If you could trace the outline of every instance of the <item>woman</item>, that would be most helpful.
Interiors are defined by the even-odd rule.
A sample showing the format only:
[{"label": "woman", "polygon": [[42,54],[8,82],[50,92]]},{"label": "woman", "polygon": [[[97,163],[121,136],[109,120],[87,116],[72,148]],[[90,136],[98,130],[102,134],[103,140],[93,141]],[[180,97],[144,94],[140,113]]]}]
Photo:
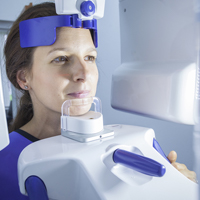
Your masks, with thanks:
[{"label": "woman", "polygon": [[[5,50],[7,74],[9,79],[15,87],[23,92],[18,113],[12,125],[10,136],[10,145],[0,152],[0,159],[4,166],[0,168],[0,197],[4,199],[26,199],[28,198],[20,194],[18,186],[17,173],[17,164],[18,156],[24,148],[32,142],[42,139],[58,135],[60,134],[60,111],[62,103],[68,99],[81,98],[95,96],[98,77],[98,72],[95,60],[97,55],[90,31],[88,29],[64,27],[57,28],[57,38],[54,44],[49,46],[43,46],[31,48],[20,48],[19,26],[19,22],[25,20],[39,17],[56,15],[54,3],[45,3],[34,6],[25,11],[16,21],[11,29],[6,42]],[[182,171],[188,178],[195,179],[195,174],[191,172],[183,165],[179,164],[175,164],[176,158],[175,152],[170,152],[168,157],[178,170]],[[73,115],[78,115],[87,112],[88,108],[83,107],[76,111]]]}]

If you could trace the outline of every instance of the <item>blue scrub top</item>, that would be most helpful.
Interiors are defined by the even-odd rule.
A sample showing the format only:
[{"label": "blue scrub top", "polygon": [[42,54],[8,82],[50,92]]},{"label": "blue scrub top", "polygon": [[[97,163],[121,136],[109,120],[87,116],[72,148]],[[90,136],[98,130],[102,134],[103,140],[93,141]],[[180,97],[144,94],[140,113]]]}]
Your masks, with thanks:
[{"label": "blue scrub top", "polygon": [[30,199],[26,196],[21,194],[19,189],[17,171],[17,164],[19,156],[22,150],[27,146],[33,142],[37,141],[38,139],[24,131],[20,129],[14,131],[9,134],[10,142],[10,144],[0,152],[0,200],[26,200]]}]

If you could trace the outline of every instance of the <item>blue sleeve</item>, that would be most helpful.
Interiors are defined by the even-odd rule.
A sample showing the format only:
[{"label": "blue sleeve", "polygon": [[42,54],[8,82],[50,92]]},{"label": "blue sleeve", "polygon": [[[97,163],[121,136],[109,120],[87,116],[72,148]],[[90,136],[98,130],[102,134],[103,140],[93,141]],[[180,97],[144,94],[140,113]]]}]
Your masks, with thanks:
[{"label": "blue sleeve", "polygon": [[17,164],[19,156],[22,150],[28,145],[32,142],[18,133],[17,132],[13,132],[9,134],[10,142],[10,143],[6,148],[1,151],[0,152],[0,199],[5,200],[28,200],[28,197],[21,194],[19,190],[17,172]]}]

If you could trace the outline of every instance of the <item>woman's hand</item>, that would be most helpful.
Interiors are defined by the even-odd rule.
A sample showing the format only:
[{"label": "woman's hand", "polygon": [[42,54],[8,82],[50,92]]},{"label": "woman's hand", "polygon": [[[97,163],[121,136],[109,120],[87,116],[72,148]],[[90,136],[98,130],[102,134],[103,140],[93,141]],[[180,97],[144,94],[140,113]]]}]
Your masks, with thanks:
[{"label": "woman's hand", "polygon": [[175,151],[171,151],[167,157],[172,165],[179,171],[184,175],[191,180],[195,182],[197,182],[196,175],[197,174],[193,171],[188,170],[186,166],[183,164],[181,164],[176,162],[177,158],[177,153]]}]

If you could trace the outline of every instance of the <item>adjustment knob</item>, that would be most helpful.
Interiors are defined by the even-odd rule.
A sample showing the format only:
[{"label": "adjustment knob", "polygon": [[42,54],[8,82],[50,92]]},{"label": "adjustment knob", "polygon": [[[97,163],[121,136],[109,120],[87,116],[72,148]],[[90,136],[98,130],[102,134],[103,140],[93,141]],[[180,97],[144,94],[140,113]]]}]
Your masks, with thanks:
[{"label": "adjustment knob", "polygon": [[93,2],[91,1],[86,1],[82,2],[82,3],[80,7],[81,11],[81,12],[84,16],[88,17],[94,14],[95,12],[95,6]]}]

